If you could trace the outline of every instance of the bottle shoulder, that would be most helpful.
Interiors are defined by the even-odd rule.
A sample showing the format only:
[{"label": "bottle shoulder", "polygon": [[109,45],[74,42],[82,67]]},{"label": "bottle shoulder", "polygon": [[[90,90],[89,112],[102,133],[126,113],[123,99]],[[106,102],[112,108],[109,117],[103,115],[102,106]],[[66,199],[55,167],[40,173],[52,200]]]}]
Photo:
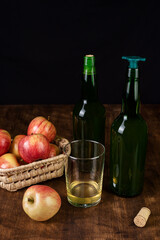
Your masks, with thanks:
[{"label": "bottle shoulder", "polygon": [[84,117],[88,115],[88,114],[91,115],[104,115],[106,114],[106,110],[103,104],[99,101],[92,101],[84,100],[80,100],[80,101],[76,103],[73,109],[73,115],[80,116],[80,117]]},{"label": "bottle shoulder", "polygon": [[111,128],[118,132],[121,132],[121,129],[125,129],[122,131],[126,130],[125,131],[129,130],[130,131],[138,131],[142,132],[143,131],[147,131],[147,126],[146,122],[140,114],[136,114],[135,116],[129,116],[125,115],[122,113],[120,113],[118,117],[113,121],[112,126]]}]

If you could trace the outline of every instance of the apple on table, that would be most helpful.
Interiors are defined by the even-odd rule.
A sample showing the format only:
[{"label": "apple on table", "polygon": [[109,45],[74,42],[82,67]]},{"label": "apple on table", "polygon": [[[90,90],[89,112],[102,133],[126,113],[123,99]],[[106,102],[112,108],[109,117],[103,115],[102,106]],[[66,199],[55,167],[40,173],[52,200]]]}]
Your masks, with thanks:
[{"label": "apple on table", "polygon": [[28,216],[32,219],[38,221],[45,221],[53,217],[59,210],[61,206],[61,199],[58,193],[52,188],[48,186],[44,185],[34,185],[30,187],[29,187],[24,194],[22,202],[22,205],[23,209]]}]

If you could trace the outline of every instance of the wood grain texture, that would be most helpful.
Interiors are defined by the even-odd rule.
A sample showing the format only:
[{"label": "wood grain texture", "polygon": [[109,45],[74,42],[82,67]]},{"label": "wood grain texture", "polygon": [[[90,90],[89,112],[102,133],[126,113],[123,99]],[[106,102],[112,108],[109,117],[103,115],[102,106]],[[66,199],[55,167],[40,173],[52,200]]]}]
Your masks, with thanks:
[{"label": "wood grain texture", "polygon": [[[22,200],[24,192],[27,188],[12,193],[0,188],[0,240],[42,240],[61,239],[65,240],[69,239],[98,240],[131,240],[135,239],[156,240],[160,240],[160,105],[142,105],[141,112],[147,123],[149,136],[148,141],[148,146],[146,164],[144,188],[143,193],[139,196],[132,198],[121,198],[112,194],[108,188],[109,145],[110,137],[110,130],[111,124],[114,119],[120,112],[120,105],[105,105],[107,114],[106,125],[106,158],[102,200],[98,206],[86,209],[75,208],[68,203],[66,198],[65,181],[64,176],[60,178],[41,183],[50,186],[59,192],[62,199],[62,206],[57,215],[48,221],[44,222],[36,222],[30,219],[24,212],[22,208]],[[72,141],[72,105],[8,105],[6,106],[0,106],[0,127],[9,131],[13,137],[17,134],[26,134],[28,123],[35,117],[41,115],[45,117],[50,116],[51,121],[53,121],[57,129],[58,134]],[[142,206],[149,207],[152,213],[145,227],[141,229],[136,227],[132,221]]]}]

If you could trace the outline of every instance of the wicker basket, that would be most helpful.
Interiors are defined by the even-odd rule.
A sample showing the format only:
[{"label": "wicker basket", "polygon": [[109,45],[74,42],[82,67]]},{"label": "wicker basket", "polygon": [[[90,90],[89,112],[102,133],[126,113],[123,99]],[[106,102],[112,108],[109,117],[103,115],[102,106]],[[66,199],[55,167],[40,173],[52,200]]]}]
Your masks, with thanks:
[{"label": "wicker basket", "polygon": [[[12,191],[16,191],[19,189],[44,181],[62,176],[64,171],[64,164],[70,151],[69,147],[67,151],[67,154],[61,154],[57,156],[43,160],[38,161],[28,164],[13,168],[7,169],[0,169],[0,187],[12,192]],[[56,144],[62,149],[68,142],[68,140],[64,138],[57,138],[56,140]]]}]

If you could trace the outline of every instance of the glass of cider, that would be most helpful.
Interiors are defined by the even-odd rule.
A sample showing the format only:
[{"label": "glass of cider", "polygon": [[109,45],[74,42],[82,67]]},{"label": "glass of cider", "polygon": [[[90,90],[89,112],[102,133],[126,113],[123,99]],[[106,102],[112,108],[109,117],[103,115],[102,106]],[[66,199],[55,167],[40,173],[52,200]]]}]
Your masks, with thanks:
[{"label": "glass of cider", "polygon": [[68,146],[71,150],[71,152],[68,156],[68,160],[65,164],[65,174],[66,180],[67,196],[69,203],[77,207],[83,207],[85,208],[97,205],[101,199],[102,189],[103,177],[105,157],[105,147],[100,143],[95,141],[89,140],[75,140],[65,146],[64,150],[67,154]]}]

